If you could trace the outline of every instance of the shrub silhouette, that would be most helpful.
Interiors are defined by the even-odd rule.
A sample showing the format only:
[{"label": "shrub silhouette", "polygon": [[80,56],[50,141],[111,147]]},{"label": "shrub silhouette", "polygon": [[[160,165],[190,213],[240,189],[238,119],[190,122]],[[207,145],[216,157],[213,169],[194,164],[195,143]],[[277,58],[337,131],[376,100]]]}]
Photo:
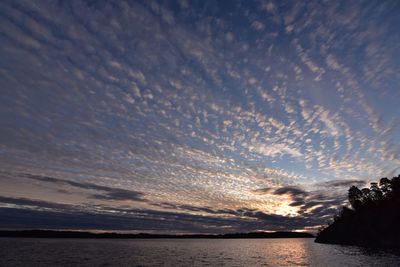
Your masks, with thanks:
[{"label": "shrub silhouette", "polygon": [[385,178],[381,178],[379,183],[371,183],[370,188],[366,188],[360,189],[355,186],[351,186],[348,192],[348,198],[352,208],[343,207],[339,214],[335,217],[333,223],[320,231],[317,236],[316,242],[369,246],[384,247],[400,247],[400,175],[391,179]]}]

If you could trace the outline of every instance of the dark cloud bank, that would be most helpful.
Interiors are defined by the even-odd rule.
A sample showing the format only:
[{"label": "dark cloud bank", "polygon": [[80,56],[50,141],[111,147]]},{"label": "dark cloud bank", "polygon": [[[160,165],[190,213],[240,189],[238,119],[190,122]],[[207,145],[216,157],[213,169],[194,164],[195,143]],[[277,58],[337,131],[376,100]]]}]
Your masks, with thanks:
[{"label": "dark cloud bank", "polygon": [[79,182],[61,179],[56,178],[52,177],[28,174],[23,174],[24,177],[44,182],[52,183],[60,185],[66,185],[71,186],[77,188],[89,190],[95,190],[101,192],[101,194],[91,194],[90,197],[101,200],[121,200],[142,201],[146,201],[144,198],[144,194],[140,192],[104,186],[83,182]]},{"label": "dark cloud bank", "polygon": [[[157,203],[146,199],[144,194],[140,192],[102,186],[84,182],[77,182],[46,176],[27,174],[22,174],[23,177],[39,181],[43,183],[50,183],[62,186],[69,186],[86,190],[93,190],[99,193],[88,193],[88,199],[113,200],[130,200],[132,204],[139,202],[145,202],[156,209],[146,209],[130,208],[126,205],[117,207],[113,206],[88,204],[72,205],[25,198],[0,197],[0,203],[4,203],[0,210],[0,228],[15,228],[22,229],[31,228],[54,229],[83,229],[92,230],[96,229],[113,230],[132,230],[139,231],[216,233],[225,232],[250,231],[263,229],[274,230],[280,230],[311,229],[316,226],[326,223],[337,211],[337,207],[345,203],[345,196],[330,196],[318,191],[314,192],[308,192],[298,186],[288,186],[276,188],[264,188],[253,191],[259,194],[288,195],[292,201],[289,206],[299,207],[299,215],[294,217],[270,214],[257,210],[244,208],[240,209],[217,209],[210,207],[202,207],[164,202]],[[341,185],[360,183],[360,181],[333,181],[332,184]]]}]

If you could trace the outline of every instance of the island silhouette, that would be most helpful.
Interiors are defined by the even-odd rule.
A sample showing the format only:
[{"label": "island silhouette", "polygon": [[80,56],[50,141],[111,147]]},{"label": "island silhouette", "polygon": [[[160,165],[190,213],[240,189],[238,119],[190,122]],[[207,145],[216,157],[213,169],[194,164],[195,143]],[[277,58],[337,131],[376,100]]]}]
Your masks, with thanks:
[{"label": "island silhouette", "polygon": [[379,183],[371,183],[370,188],[365,188],[361,189],[352,185],[348,191],[348,197],[351,207],[343,207],[339,214],[335,217],[333,222],[328,226],[320,231],[317,235],[315,242],[336,244],[355,245],[372,247],[395,248],[400,248],[400,175],[391,179],[385,178],[381,178]]}]

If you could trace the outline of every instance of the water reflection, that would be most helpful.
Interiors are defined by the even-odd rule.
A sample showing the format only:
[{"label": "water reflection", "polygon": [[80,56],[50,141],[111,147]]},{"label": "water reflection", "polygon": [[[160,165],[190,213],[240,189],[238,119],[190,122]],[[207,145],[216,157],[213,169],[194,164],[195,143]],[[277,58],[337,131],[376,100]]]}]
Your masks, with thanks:
[{"label": "water reflection", "polygon": [[191,239],[185,240],[121,240],[47,239],[14,239],[0,238],[0,266],[135,266],[400,266],[400,256],[380,251],[371,253],[371,251],[356,247],[320,244],[314,243],[312,239],[246,239],[224,240]]}]

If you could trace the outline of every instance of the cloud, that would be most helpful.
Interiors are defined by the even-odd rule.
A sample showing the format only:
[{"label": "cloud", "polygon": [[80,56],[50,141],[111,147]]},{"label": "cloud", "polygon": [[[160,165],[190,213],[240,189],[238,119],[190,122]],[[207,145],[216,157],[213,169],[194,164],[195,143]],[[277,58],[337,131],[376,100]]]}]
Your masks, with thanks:
[{"label": "cloud", "polygon": [[61,185],[66,185],[78,188],[89,190],[94,190],[103,192],[103,194],[91,194],[90,197],[101,200],[109,200],[122,201],[127,200],[144,202],[148,200],[144,199],[144,194],[140,192],[129,190],[110,187],[89,183],[84,182],[80,182],[65,180],[52,177],[44,176],[29,174],[23,174],[23,176],[27,178],[49,183],[53,183]]},{"label": "cloud", "polygon": [[258,194],[266,194],[271,192],[272,190],[273,192],[273,189],[268,187],[264,188],[261,188],[253,190],[251,191]]},{"label": "cloud", "polygon": [[62,210],[70,208],[70,205],[66,204],[50,202],[46,201],[32,199],[24,198],[20,198],[4,197],[0,196],[0,203],[4,203],[11,204],[18,206],[34,206],[42,208],[47,208],[55,210],[62,209]]},{"label": "cloud", "polygon": [[[0,207],[0,214],[2,217],[0,224],[0,228],[17,228],[66,229],[129,230],[136,231],[175,232],[180,233],[184,232],[199,233],[220,233],[222,228],[229,232],[265,229],[277,230],[282,229],[298,229],[318,223],[318,219],[306,222],[300,218],[295,218],[271,214],[249,209],[244,209],[229,212],[221,211],[209,212],[210,215],[198,215],[185,212],[174,212],[143,209],[137,209],[115,208],[103,206],[98,206],[96,212],[92,212],[85,207],[78,207],[70,205],[60,205],[25,199],[1,198],[0,202],[9,203],[16,205],[28,205],[32,208]],[[239,216],[229,217],[214,216],[222,212],[228,215],[235,214]],[[192,211],[196,208],[188,206],[181,209]]]},{"label": "cloud", "polygon": [[283,195],[287,194],[294,197],[297,196],[306,196],[308,193],[302,189],[298,187],[290,186],[285,186],[287,187],[283,187],[276,189],[273,193],[273,194],[278,195]]},{"label": "cloud", "polygon": [[257,194],[263,194],[282,195],[288,195],[292,197],[302,196],[306,196],[309,194],[306,191],[296,186],[283,186],[285,187],[273,188],[268,188],[270,187],[256,189],[251,191]]},{"label": "cloud", "polygon": [[322,183],[319,183],[318,186],[331,187],[343,187],[348,188],[353,185],[358,186],[362,186],[366,184],[366,181],[362,180],[333,180]]},{"label": "cloud", "polygon": [[[280,196],[288,196],[290,201],[287,205],[292,208],[295,208],[298,218],[305,220],[313,219],[322,222],[326,222],[334,216],[342,206],[344,206],[348,204],[346,200],[346,193],[321,189],[309,191],[297,186],[282,186],[284,187],[266,188],[262,188],[251,191],[256,194],[269,196],[273,195]],[[333,181],[330,185],[340,187],[349,181],[344,181]],[[324,189],[328,184],[324,184]]]}]

